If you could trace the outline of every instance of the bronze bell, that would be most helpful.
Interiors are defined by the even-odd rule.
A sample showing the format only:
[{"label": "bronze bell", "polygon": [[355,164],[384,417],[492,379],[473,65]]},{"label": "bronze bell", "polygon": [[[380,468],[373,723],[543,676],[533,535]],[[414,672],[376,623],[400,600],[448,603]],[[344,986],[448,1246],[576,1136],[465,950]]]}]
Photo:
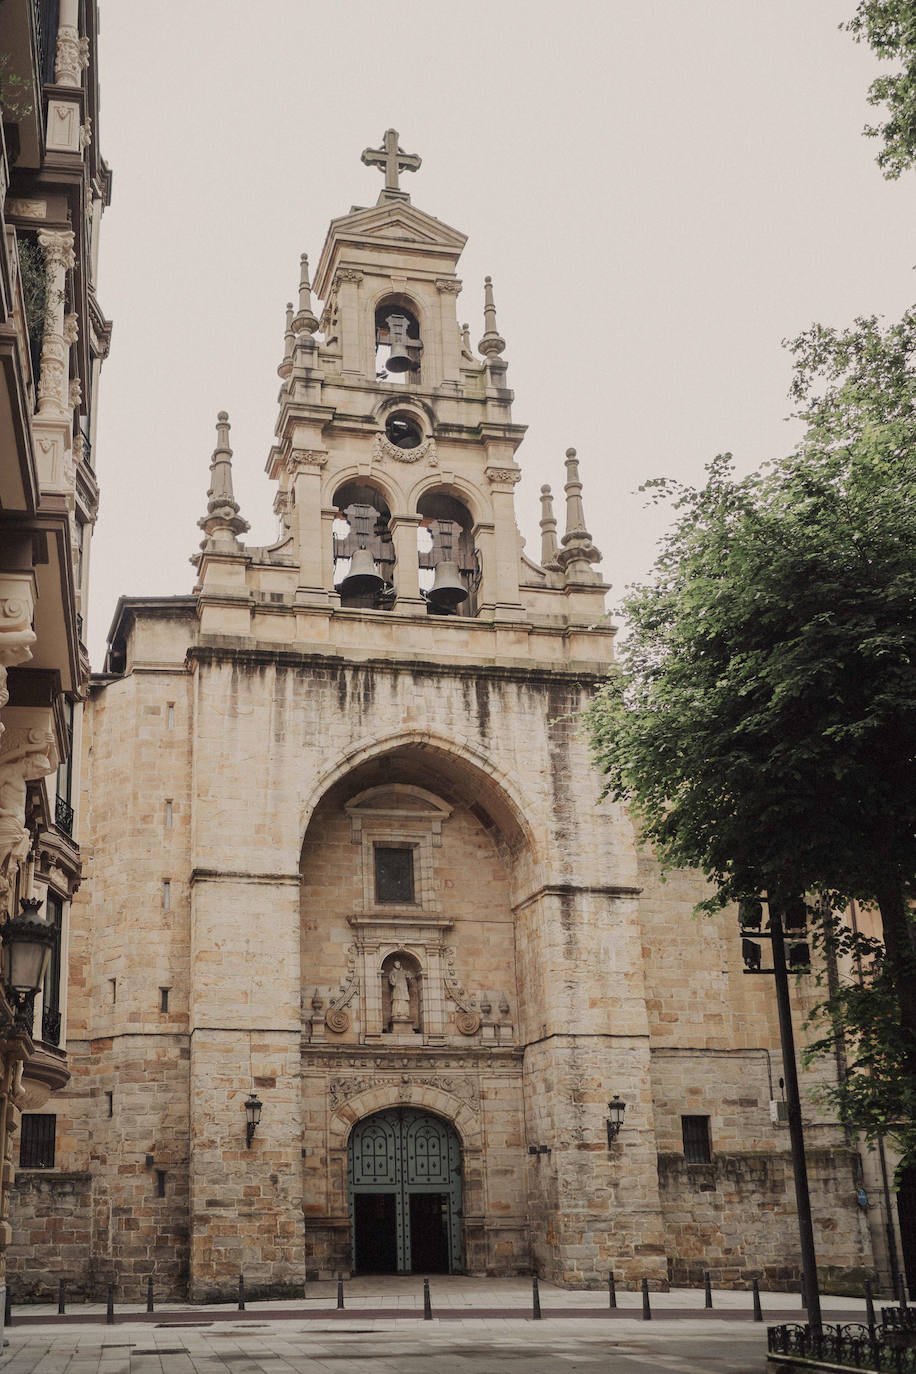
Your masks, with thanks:
[{"label": "bronze bell", "polygon": [[375,561],[370,551],[366,547],[361,547],[352,554],[350,569],[340,586],[341,596],[360,596],[380,593],[384,587],[384,579],[379,575]]},{"label": "bronze bell", "polygon": [[428,600],[434,610],[452,610],[468,598],[468,592],[461,579],[458,564],[450,560],[443,560],[435,565],[434,583],[428,594]]},{"label": "bronze bell", "polygon": [[387,371],[396,373],[417,369],[418,364],[411,359],[408,353],[408,333],[409,321],[406,316],[399,314],[392,314],[385,319],[389,330],[390,344],[390,355],[385,365]]}]

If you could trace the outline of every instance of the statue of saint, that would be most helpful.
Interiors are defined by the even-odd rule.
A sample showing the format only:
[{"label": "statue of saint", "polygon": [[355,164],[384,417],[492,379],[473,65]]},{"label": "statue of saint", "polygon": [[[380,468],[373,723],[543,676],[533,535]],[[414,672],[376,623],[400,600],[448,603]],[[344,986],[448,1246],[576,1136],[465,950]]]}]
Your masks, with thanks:
[{"label": "statue of saint", "polygon": [[395,961],[388,974],[388,978],[391,989],[391,1015],[393,1021],[411,1020],[409,984],[411,980],[399,961]]}]

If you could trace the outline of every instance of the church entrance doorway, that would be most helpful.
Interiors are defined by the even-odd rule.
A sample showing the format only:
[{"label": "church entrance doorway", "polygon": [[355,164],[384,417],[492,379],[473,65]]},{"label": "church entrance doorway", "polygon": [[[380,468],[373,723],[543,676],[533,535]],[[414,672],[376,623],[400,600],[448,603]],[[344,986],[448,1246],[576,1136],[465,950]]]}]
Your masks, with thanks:
[{"label": "church entrance doorway", "polygon": [[456,1132],[446,1121],[413,1107],[388,1108],[356,1124],[348,1145],[348,1176],[354,1272],[359,1273],[452,1273],[460,1271],[461,1146]]}]

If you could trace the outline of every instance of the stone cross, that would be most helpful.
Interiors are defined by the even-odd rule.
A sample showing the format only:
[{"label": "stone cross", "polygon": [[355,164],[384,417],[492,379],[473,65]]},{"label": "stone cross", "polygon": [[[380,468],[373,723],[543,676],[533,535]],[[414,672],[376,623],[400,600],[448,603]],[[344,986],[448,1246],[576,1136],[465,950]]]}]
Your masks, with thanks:
[{"label": "stone cross", "polygon": [[417,155],[404,153],[398,146],[399,131],[389,128],[384,135],[381,148],[377,149],[366,148],[363,152],[360,159],[366,166],[376,166],[385,173],[385,192],[392,192],[400,196],[404,195],[399,186],[399,171],[404,170],[417,171],[421,165],[421,158]]}]

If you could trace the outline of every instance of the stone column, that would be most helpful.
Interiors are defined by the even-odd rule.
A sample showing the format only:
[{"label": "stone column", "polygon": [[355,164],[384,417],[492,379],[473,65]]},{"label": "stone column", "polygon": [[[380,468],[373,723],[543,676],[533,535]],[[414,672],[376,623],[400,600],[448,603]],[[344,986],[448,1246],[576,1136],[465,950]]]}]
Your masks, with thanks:
[{"label": "stone column", "polygon": [[38,384],[39,418],[61,417],[66,414],[69,395],[68,336],[72,334],[72,326],[67,326],[65,319],[65,273],[74,266],[75,260],[73,251],[74,235],[71,230],[59,231],[39,231],[38,241],[45,254],[47,290],[47,309],[41,356],[41,372]]},{"label": "stone column", "polygon": [[440,299],[439,322],[439,347],[441,363],[441,380],[458,383],[460,379],[460,352],[461,340],[458,328],[456,305],[457,298],[462,289],[462,282],[455,278],[437,278],[435,283]]},{"label": "stone column", "polygon": [[286,469],[289,474],[293,505],[291,516],[294,527],[299,565],[299,600],[306,598],[324,605],[334,577],[327,578],[324,553],[325,531],[322,517],[321,474],[328,460],[327,450],[293,448],[286,460]]},{"label": "stone column", "polygon": [[515,519],[514,500],[514,486],[520,479],[520,470],[514,467],[498,467],[488,466],[485,471],[490,486],[494,520],[494,534],[493,553],[495,564],[491,586],[494,590],[495,616],[496,620],[521,618],[519,582],[519,538]]},{"label": "stone column", "polygon": [[417,532],[422,518],[414,514],[393,516],[388,524],[391,530],[396,559],[394,573],[396,592],[396,608],[399,613],[410,615],[426,615],[426,603],[420,595]]},{"label": "stone column", "polygon": [[[338,317],[342,358],[341,369],[344,374],[351,373],[362,375],[367,371],[363,361],[360,297],[360,288],[364,275],[360,270],[352,268],[339,268],[334,281],[338,284]],[[374,379],[374,359],[371,374]]]},{"label": "stone column", "polygon": [[55,85],[76,88],[80,88],[82,72],[89,66],[89,38],[79,36],[78,25],[79,0],[60,0],[59,21],[56,44],[54,77]]}]

